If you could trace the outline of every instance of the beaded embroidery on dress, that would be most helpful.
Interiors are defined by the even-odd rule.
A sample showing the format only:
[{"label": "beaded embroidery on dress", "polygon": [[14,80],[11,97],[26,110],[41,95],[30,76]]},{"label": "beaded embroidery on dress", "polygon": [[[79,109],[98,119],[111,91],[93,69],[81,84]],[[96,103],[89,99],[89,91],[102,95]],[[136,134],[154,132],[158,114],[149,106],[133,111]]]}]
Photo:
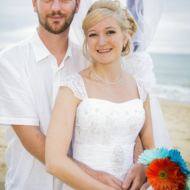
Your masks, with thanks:
[{"label": "beaded embroidery on dress", "polygon": [[[77,109],[74,131],[72,140],[73,158],[95,170],[100,170],[111,174],[122,181],[124,180],[129,169],[133,164],[133,155],[135,140],[141,129],[145,121],[145,111],[143,107],[143,103],[146,99],[147,94],[149,90],[148,86],[135,76],[139,92],[140,99],[136,99],[121,103],[115,103],[104,100],[88,98],[83,79],[78,73],[74,73],[66,78],[63,82],[61,86],[66,86],[70,88],[78,99],[82,100]],[[63,186],[63,190],[71,190],[71,188],[65,184]]]}]

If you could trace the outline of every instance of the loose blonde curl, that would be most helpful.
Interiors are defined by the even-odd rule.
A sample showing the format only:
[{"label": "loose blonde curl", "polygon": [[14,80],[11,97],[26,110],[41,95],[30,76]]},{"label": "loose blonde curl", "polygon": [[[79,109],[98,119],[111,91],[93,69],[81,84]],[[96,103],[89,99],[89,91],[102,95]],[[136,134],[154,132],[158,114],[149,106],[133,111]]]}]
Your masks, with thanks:
[{"label": "loose blonde curl", "polygon": [[[85,37],[87,36],[87,32],[92,26],[106,18],[110,17],[114,17],[117,21],[120,26],[123,33],[127,36],[128,40],[128,41],[125,47],[123,47],[121,54],[121,56],[124,56],[129,55],[132,50],[133,44],[133,36],[134,34],[137,30],[137,25],[134,19],[129,14],[127,9],[126,8],[122,8],[119,1],[117,0],[100,0],[93,3],[93,4],[90,8],[83,22],[83,23],[82,27],[85,35]],[[87,47],[87,43],[86,37],[83,45],[83,53],[86,58],[93,63],[93,58],[91,57]]]}]

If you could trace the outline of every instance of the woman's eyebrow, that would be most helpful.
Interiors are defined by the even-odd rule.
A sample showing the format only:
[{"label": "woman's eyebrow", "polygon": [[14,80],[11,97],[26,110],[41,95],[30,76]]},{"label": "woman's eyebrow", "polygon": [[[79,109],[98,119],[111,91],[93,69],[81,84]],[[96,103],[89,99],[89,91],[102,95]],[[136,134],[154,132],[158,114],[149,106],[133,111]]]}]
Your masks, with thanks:
[{"label": "woman's eyebrow", "polygon": [[[105,29],[107,30],[108,29],[117,29],[114,27],[106,27]],[[88,31],[88,33],[91,32],[95,32],[97,30],[92,30]]]},{"label": "woman's eyebrow", "polygon": [[110,28],[117,29],[115,27],[108,27],[104,29],[112,29]]},{"label": "woman's eyebrow", "polygon": [[91,32],[95,32],[95,30],[92,30],[88,31],[88,33]]}]

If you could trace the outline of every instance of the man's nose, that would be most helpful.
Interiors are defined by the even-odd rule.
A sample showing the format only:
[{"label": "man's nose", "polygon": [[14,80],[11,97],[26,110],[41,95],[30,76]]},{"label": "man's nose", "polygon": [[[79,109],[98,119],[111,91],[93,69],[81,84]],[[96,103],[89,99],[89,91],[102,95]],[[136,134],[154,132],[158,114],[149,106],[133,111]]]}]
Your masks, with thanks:
[{"label": "man's nose", "polygon": [[104,35],[100,35],[99,38],[99,45],[103,46],[107,44],[107,41],[105,36]]},{"label": "man's nose", "polygon": [[52,11],[57,12],[57,11],[61,11],[61,4],[60,0],[54,0],[52,6]]}]

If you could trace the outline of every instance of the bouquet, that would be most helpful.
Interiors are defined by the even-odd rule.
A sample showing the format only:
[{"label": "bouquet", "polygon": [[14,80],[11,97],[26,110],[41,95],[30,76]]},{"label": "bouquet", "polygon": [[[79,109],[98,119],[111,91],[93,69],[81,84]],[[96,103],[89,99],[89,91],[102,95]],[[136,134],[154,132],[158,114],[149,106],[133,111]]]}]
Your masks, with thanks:
[{"label": "bouquet", "polygon": [[148,168],[146,173],[147,179],[150,185],[156,190],[190,190],[189,186],[188,185],[188,181],[190,177],[190,172],[185,162],[182,158],[179,151],[174,149],[169,150],[165,148],[159,148],[161,149],[146,150],[143,152],[139,158],[138,163],[147,164],[148,164]]}]

